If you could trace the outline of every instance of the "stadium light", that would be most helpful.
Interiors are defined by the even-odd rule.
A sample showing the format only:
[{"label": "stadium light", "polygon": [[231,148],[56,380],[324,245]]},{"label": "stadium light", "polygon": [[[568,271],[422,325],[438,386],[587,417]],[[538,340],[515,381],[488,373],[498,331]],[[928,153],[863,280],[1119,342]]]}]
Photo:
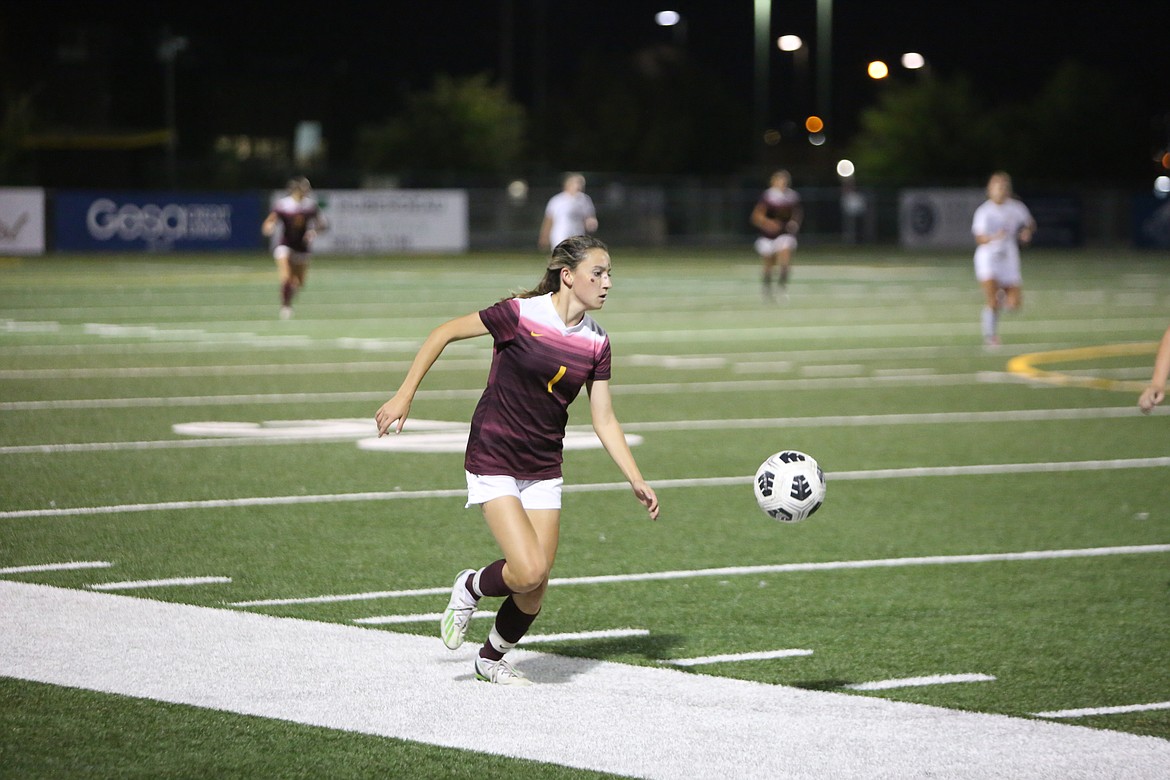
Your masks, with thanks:
[{"label": "stadium light", "polygon": [[889,69],[886,63],[880,60],[874,60],[869,63],[867,67],[867,73],[869,77],[875,80],[880,80],[886,78],[889,74]]},{"label": "stadium light", "polygon": [[922,54],[915,52],[907,52],[902,55],[901,59],[901,63],[903,67],[909,70],[916,70],[924,68],[926,64],[925,58]]},{"label": "stadium light", "polygon": [[676,11],[671,10],[661,11],[656,13],[654,19],[657,25],[665,27],[671,27],[680,23],[681,19],[681,15]]},{"label": "stadium light", "polygon": [[781,51],[790,52],[794,52],[799,50],[804,46],[803,41],[799,36],[791,34],[781,35],[777,40],[777,46]]},{"label": "stadium light", "polygon": [[836,173],[842,178],[849,178],[853,176],[855,172],[855,166],[853,162],[847,159],[840,159],[836,166]]}]

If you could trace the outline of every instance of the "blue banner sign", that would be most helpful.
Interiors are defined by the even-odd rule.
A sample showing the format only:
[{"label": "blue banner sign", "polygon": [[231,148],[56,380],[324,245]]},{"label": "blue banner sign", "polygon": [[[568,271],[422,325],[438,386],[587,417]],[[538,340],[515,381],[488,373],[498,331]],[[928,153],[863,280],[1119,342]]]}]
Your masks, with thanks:
[{"label": "blue banner sign", "polygon": [[133,192],[65,191],[55,195],[55,249],[63,251],[193,251],[257,249],[263,246],[260,228],[267,207],[259,194],[249,195],[207,192]]}]

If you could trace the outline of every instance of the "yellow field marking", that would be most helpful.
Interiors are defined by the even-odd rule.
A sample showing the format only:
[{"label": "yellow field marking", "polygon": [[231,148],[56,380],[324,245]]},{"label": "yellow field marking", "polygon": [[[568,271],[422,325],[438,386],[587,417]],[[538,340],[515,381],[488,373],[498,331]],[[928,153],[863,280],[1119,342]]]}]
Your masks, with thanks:
[{"label": "yellow field marking", "polygon": [[1155,354],[1158,345],[1155,341],[1095,346],[1025,354],[1014,357],[1006,364],[1009,373],[1043,383],[1067,387],[1079,387],[1114,391],[1141,392],[1146,386],[1147,382],[1117,380],[1095,377],[1084,377],[1040,369],[1038,365],[1120,356]]}]

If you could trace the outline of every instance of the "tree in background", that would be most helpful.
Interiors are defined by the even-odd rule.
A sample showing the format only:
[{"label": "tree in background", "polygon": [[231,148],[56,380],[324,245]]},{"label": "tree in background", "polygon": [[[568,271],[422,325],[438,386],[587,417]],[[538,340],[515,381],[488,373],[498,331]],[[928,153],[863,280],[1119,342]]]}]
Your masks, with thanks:
[{"label": "tree in background", "polygon": [[508,174],[514,170],[524,151],[526,113],[522,106],[512,101],[503,87],[491,84],[486,73],[466,78],[455,78],[445,75],[438,75],[431,90],[408,95],[403,113],[382,124],[362,127],[359,131],[354,155],[357,162],[371,172],[408,176],[481,175]]},{"label": "tree in background", "polygon": [[1075,180],[1090,183],[1115,183],[1141,179],[1149,158],[1140,146],[1143,136],[1134,129],[1141,124],[1133,104],[1106,74],[1069,63],[1056,71],[1030,101],[990,105],[978,99],[966,78],[929,78],[913,84],[891,84],[876,106],[862,112],[859,131],[847,152],[868,183],[891,185],[955,183],[961,181],[982,181],[990,170],[1007,169],[1018,179],[1050,182]]}]

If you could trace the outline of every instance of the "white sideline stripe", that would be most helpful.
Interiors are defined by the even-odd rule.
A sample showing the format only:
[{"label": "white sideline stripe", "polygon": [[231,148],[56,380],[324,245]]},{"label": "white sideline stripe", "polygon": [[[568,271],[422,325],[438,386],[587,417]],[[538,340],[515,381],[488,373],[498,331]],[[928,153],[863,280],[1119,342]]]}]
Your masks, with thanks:
[{"label": "white sideline stripe", "polygon": [[112,567],[112,563],[104,561],[89,561],[87,562],[70,562],[30,565],[0,568],[0,575],[5,575],[56,571],[75,570]]},{"label": "white sideline stripe", "polygon": [[[797,389],[855,389],[876,386],[928,386],[961,385],[992,382],[1025,384],[1030,381],[1005,372],[979,372],[971,374],[883,377],[853,377],[814,379],[790,379],[630,384],[613,387],[614,394],[645,395],[689,393],[764,392]],[[74,409],[176,407],[372,401],[386,400],[387,390],[323,393],[283,393],[210,396],[145,397],[8,401],[0,403],[0,411],[29,411]],[[482,388],[444,390],[421,390],[415,399],[476,399],[482,395]]]},{"label": "white sideline stripe", "polygon": [[[0,519],[82,516],[137,512],[240,507],[461,497],[466,495],[466,488],[410,491],[393,491],[180,501],[137,504],[0,511]],[[1044,463],[996,464],[832,472],[826,475],[827,481],[840,481],[937,476],[960,476],[1026,473],[1054,473],[1164,467],[1170,465],[1170,456],[1152,458]],[[752,483],[751,475],[692,479],[656,480],[653,485],[659,490],[669,488],[726,486]],[[569,493],[628,491],[628,482],[613,482],[572,485],[566,485],[562,490]]]},{"label": "white sideline stripe", "polygon": [[233,582],[230,577],[214,576],[206,576],[202,577],[190,577],[116,582],[89,584],[84,587],[91,590],[102,591],[144,589],[159,587],[182,586],[194,586],[208,584],[224,584]]},{"label": "white sideline stripe", "polygon": [[780,658],[807,656],[814,654],[812,650],[802,649],[780,649],[782,650],[751,652],[732,654],[725,654],[686,658],[663,660],[661,663],[677,666],[688,667],[702,665],[757,660],[767,660]]},{"label": "white sideline stripe", "polygon": [[862,691],[873,691],[886,690],[907,687],[917,687],[946,684],[995,681],[996,677],[989,675],[976,673],[964,674],[936,675],[884,680],[844,685],[846,689]]},{"label": "white sideline stripe", "polygon": [[[871,778],[877,773],[888,777],[1017,778],[1125,777],[1140,780],[1163,778],[1170,763],[1170,741],[1120,732],[1088,729],[1054,721],[952,710],[847,693],[807,690],[698,674],[661,666],[631,666],[595,659],[551,655],[518,648],[509,655],[538,684],[522,691],[474,682],[471,671],[474,649],[453,653],[431,637],[0,580],[0,676],[516,758],[652,780],[702,776],[710,778]],[[509,717],[487,720],[470,729],[452,712],[502,711]],[[410,658],[409,676],[385,661]],[[516,723],[540,724],[540,728],[516,729]],[[580,727],[582,712],[589,715],[588,729]]]},{"label": "white sideline stripe", "polygon": [[[1121,407],[1014,410],[970,412],[916,413],[876,415],[839,415],[804,417],[715,419],[623,423],[623,430],[634,432],[815,427],[856,427],[869,426],[995,422],[1048,421],[1140,417],[1136,406]],[[47,444],[0,446],[0,455],[41,454],[242,446],[347,441],[358,438],[350,434],[332,434],[323,428],[321,433],[272,437],[219,437],[207,439],[186,439]],[[592,430],[588,425],[572,425],[567,430]],[[1158,408],[1153,414],[1168,414],[1166,409]]]},{"label": "white sideline stripe", "polygon": [[579,641],[597,639],[624,638],[646,636],[650,633],[648,629],[625,628],[549,634],[533,634],[527,635],[521,640],[523,645],[538,643],[553,643],[565,641]]},{"label": "white sideline stripe", "polygon": [[[425,622],[437,622],[441,620],[443,613],[421,613],[419,614],[407,614],[376,616],[354,619],[352,623],[364,625],[390,625]],[[479,610],[470,615],[474,619],[495,617],[496,612]]]},{"label": "white sideline stripe", "polygon": [[[849,569],[892,568],[907,566],[1026,561],[1136,554],[1153,554],[1170,552],[1170,544],[1127,546],[1037,551],[842,561],[796,563],[653,572],[634,574],[598,575],[570,578],[552,578],[549,582],[550,586],[582,585],[608,583],[655,581],[707,577],[738,576]],[[270,606],[383,599],[448,594],[450,585],[441,587],[317,596],[313,597],[260,600],[237,602],[228,605],[236,607]]]},{"label": "white sideline stripe", "polygon": [[1072,709],[1035,713],[1034,717],[1049,718],[1077,718],[1101,715],[1124,714],[1138,712],[1170,709],[1170,701],[1145,704],[1076,709]]}]

